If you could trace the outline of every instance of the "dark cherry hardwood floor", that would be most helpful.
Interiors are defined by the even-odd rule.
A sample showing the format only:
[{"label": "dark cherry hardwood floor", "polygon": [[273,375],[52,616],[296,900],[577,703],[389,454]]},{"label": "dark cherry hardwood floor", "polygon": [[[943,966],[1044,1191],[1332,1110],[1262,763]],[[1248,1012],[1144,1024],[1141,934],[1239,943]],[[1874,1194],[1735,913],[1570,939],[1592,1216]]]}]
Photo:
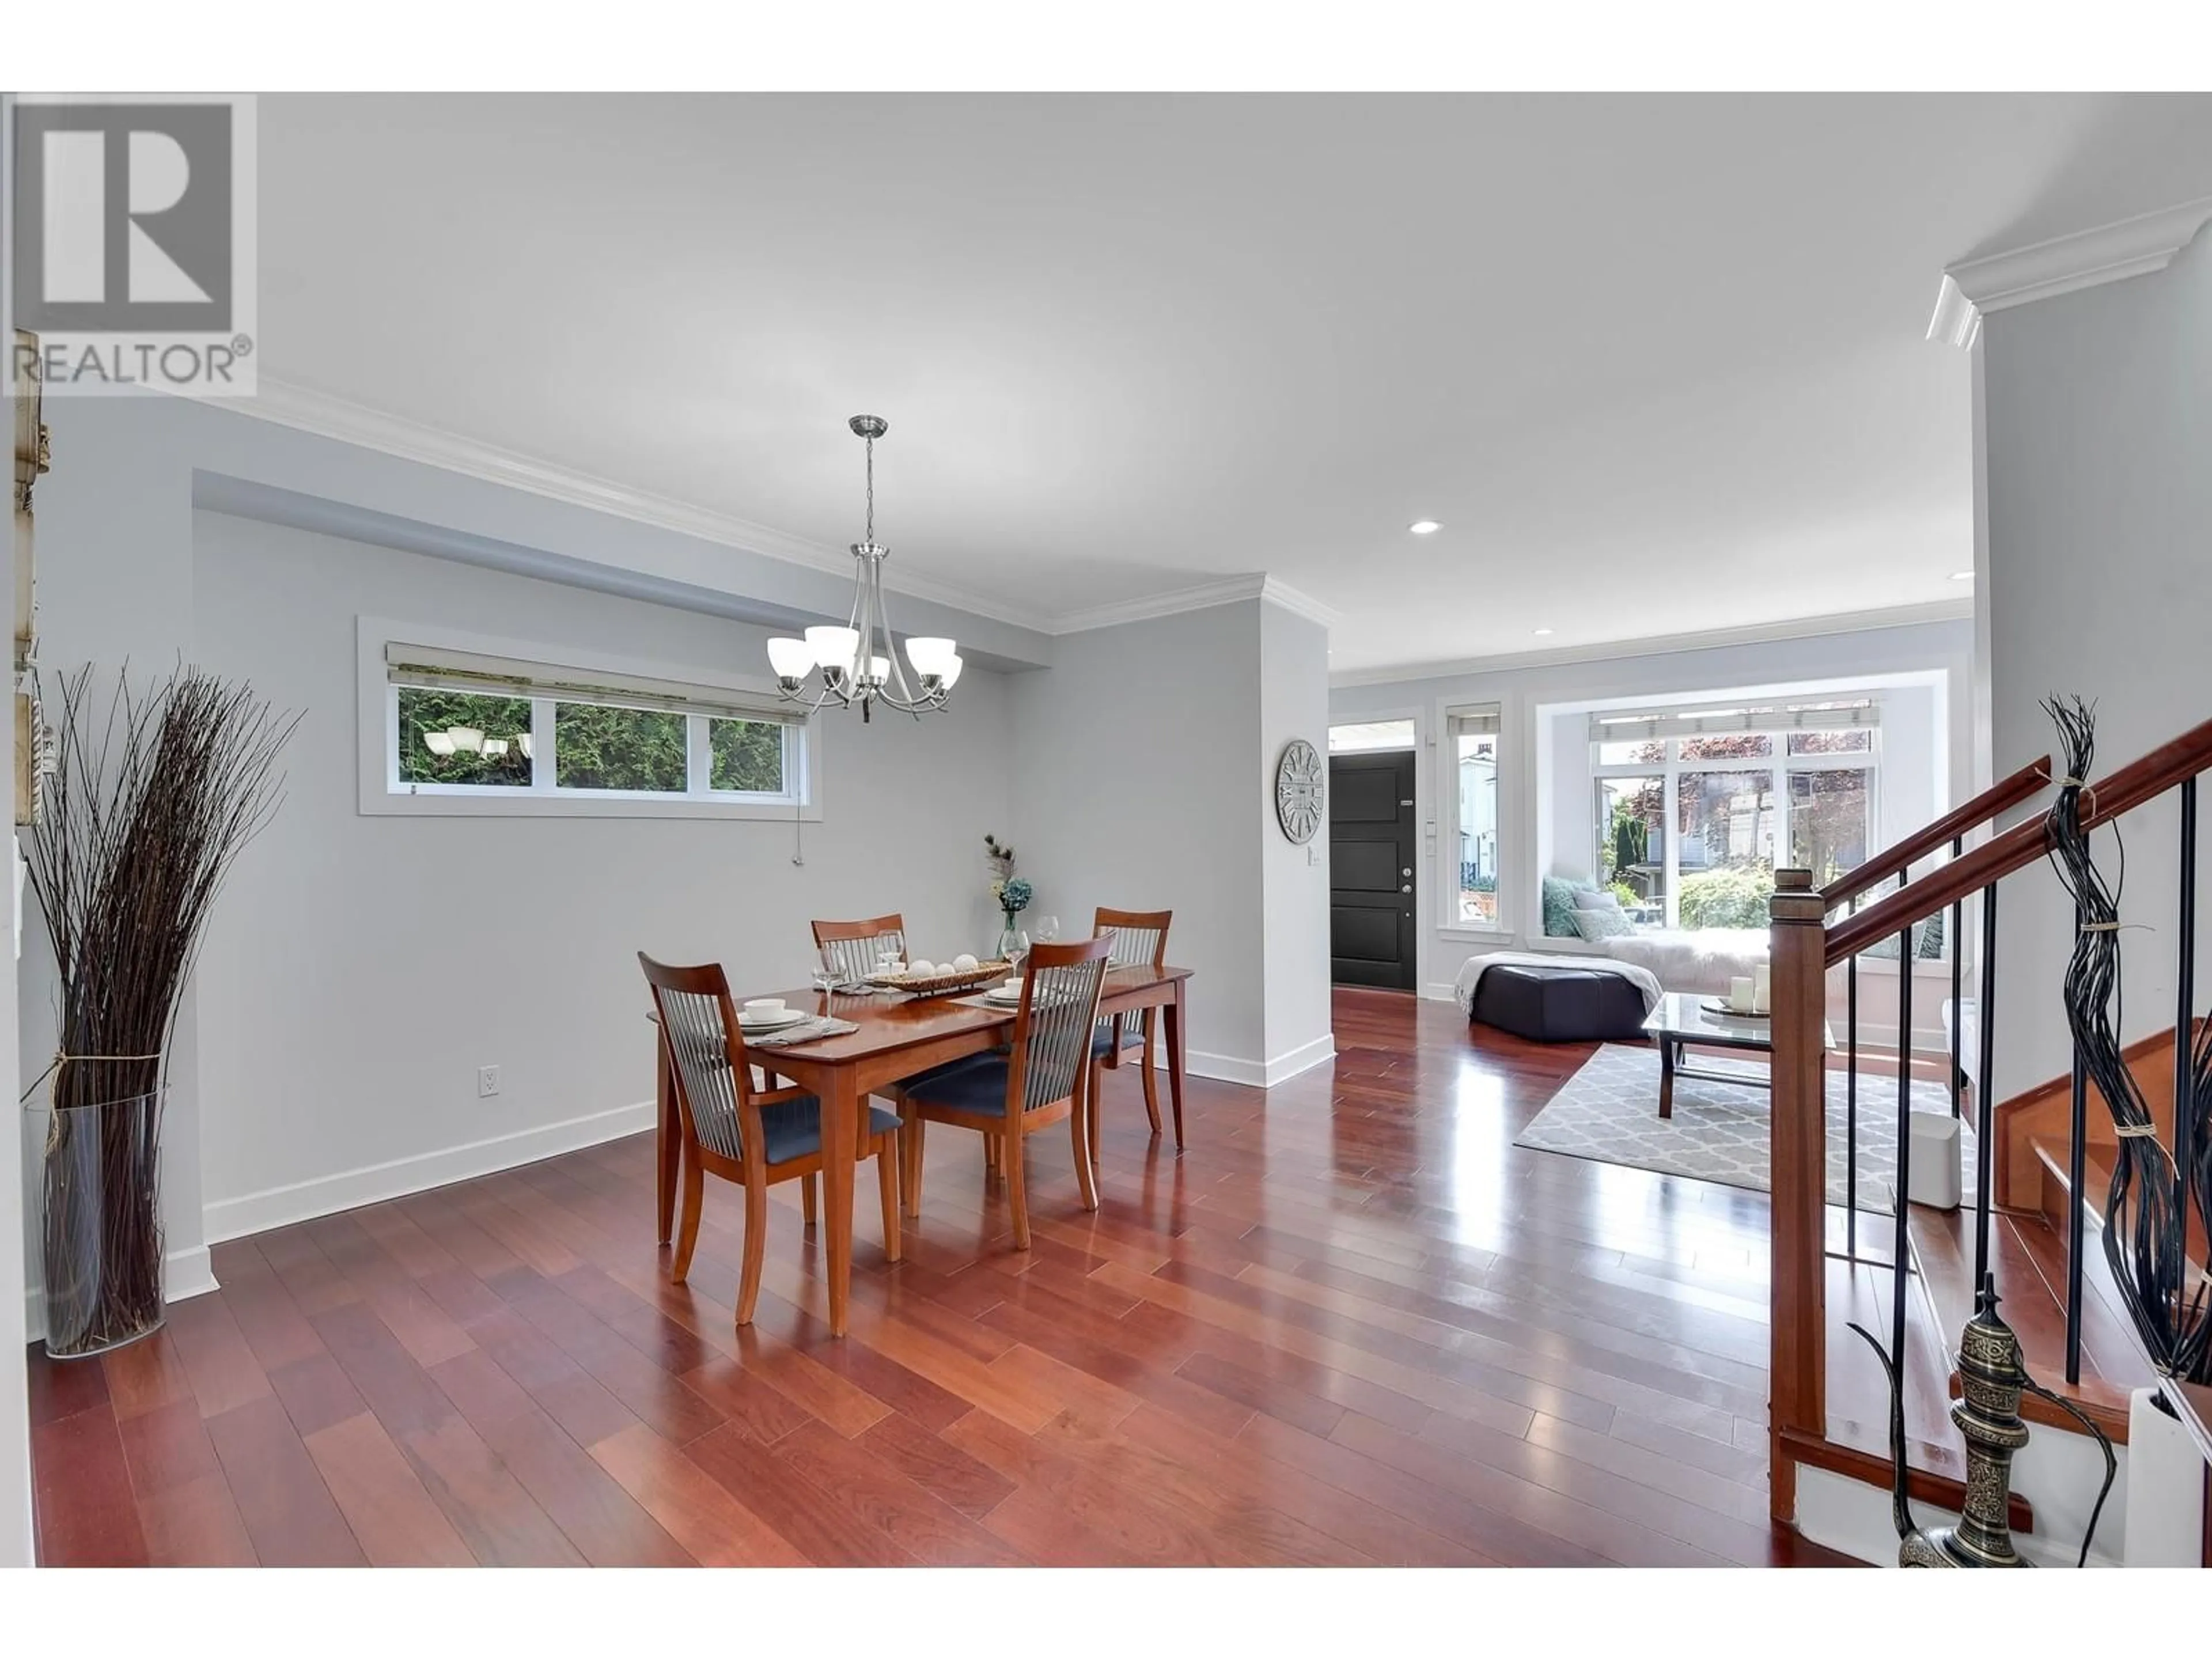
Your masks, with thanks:
[{"label": "dark cherry hardwood floor", "polygon": [[217,1247],[220,1292],[178,1304],[160,1336],[90,1363],[30,1362],[40,1557],[50,1564],[1754,1564],[1835,1559],[1767,1523],[1765,1474],[1766,1201],[1763,1195],[1514,1148],[1512,1135],[1591,1052],[1472,1031],[1451,1008],[1378,992],[1337,994],[1338,1060],[1267,1092],[1193,1079],[1188,1153],[1149,1142],[1133,1067],[1108,1076],[1101,1212],[1081,1211],[1060,1136],[1031,1143],[1032,1252],[1012,1252],[1003,1194],[984,1187],[975,1139],[941,1129],[930,1139],[926,1211],[897,1267],[883,1262],[869,1204],[860,1206],[850,1339],[828,1337],[817,1244],[803,1231],[793,1188],[780,1188],[758,1320],[732,1328],[741,1199],[713,1182],[691,1284],[671,1287],[653,1242],[651,1140],[645,1136]]}]

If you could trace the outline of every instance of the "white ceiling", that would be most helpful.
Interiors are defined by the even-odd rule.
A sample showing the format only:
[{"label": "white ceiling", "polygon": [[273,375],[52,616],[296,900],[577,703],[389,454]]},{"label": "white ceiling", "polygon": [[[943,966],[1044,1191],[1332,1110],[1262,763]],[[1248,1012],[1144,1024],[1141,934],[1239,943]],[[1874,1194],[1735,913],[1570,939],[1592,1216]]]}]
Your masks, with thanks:
[{"label": "white ceiling", "polygon": [[1333,665],[1340,672],[1959,599],[1950,573],[1972,564],[1966,356],[1923,339],[1943,265],[2212,192],[2212,97],[2190,96],[568,97],[265,97],[260,131],[261,369],[279,380],[838,550],[860,534],[860,453],[844,417],[880,412],[879,531],[898,573],[1043,623],[1243,573],[1267,571],[1340,613]]}]

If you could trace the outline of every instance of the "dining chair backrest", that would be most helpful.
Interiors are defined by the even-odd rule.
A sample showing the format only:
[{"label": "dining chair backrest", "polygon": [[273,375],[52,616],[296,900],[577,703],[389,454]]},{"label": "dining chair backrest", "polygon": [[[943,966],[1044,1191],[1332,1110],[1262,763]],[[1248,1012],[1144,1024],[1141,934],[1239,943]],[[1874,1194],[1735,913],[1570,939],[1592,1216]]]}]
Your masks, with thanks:
[{"label": "dining chair backrest", "polygon": [[1106,938],[1111,942],[1109,960],[1110,967],[1144,965],[1157,969],[1164,965],[1166,939],[1172,911],[1142,912],[1125,911],[1100,907],[1095,913],[1094,936]]},{"label": "dining chair backrest", "polygon": [[1023,991],[1013,1036],[1010,1089],[1018,1089],[1022,1110],[1030,1110],[1072,1096],[1090,1058],[1091,1042],[1108,963],[1109,941],[1102,938],[1062,945],[1035,945],[1025,959]]},{"label": "dining chair backrest", "polygon": [[828,949],[833,952],[833,961],[842,979],[861,980],[874,972],[879,954],[889,949],[903,959],[907,950],[902,914],[896,913],[857,921],[814,921],[811,925],[817,950]]},{"label": "dining chair backrest", "polygon": [[750,1108],[750,1067],[723,970],[719,964],[684,967],[661,963],[640,952],[639,958],[659,1018],[661,1037],[671,1061],[678,1104],[696,1139],[708,1150],[733,1161],[742,1161],[744,1139],[741,1125],[757,1116]]}]

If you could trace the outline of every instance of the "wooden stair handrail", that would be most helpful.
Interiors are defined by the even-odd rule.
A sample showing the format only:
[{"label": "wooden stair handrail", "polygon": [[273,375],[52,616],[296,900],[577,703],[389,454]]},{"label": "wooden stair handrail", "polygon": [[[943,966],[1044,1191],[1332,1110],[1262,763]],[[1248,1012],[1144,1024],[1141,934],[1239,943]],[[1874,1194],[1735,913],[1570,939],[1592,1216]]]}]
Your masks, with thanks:
[{"label": "wooden stair handrail", "polygon": [[[1832,966],[1887,936],[1896,934],[2043,857],[2047,848],[2047,824],[2040,818],[2021,823],[1909,886],[1837,924],[1826,936],[1826,959]],[[2212,720],[2209,720],[2086,787],[2083,826],[2091,829],[2126,813],[2184,781],[2212,769]]]},{"label": "wooden stair handrail", "polygon": [[1861,894],[1908,869],[1911,864],[1950,845],[1962,836],[2039,793],[2055,775],[2053,761],[2047,756],[2024,767],[1939,819],[1842,875],[1820,891],[1821,900],[1832,912]]}]

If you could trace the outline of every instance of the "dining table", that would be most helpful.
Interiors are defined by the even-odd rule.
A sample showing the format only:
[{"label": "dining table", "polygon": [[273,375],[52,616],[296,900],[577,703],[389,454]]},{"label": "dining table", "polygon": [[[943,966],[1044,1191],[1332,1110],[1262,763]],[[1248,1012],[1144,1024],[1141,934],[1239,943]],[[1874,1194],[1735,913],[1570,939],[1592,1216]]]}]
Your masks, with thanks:
[{"label": "dining table", "polygon": [[[853,1191],[862,1113],[869,1095],[940,1064],[998,1048],[1008,1042],[1017,1015],[1013,1006],[992,1006],[977,995],[914,997],[896,992],[809,988],[763,994],[854,1025],[850,1031],[782,1046],[748,1047],[752,1063],[813,1093],[820,1102],[823,1160],[820,1210],[832,1336],[847,1332],[850,1282]],[[1186,991],[1190,969],[1146,963],[1109,968],[1101,991],[1100,1018],[1159,1008],[1177,1151],[1182,1148]],[[683,1146],[667,1047],[655,1030],[658,1241],[666,1246],[672,1238]]]}]

